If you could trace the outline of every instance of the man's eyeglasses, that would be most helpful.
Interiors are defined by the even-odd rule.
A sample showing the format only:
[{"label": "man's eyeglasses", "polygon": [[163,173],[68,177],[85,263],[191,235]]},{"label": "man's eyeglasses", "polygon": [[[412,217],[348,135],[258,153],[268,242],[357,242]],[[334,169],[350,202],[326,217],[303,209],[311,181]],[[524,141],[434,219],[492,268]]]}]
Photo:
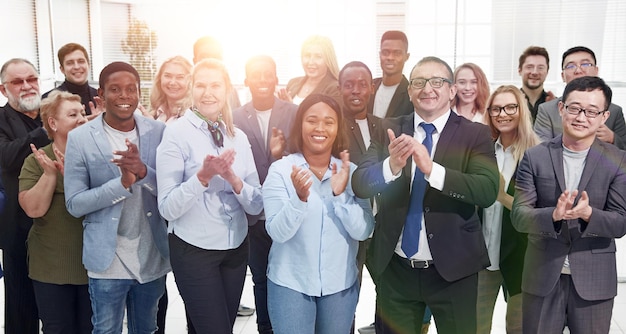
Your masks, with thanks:
[{"label": "man's eyeglasses", "polygon": [[565,109],[568,114],[575,115],[579,115],[582,111],[586,117],[589,118],[595,118],[600,115],[606,112],[604,111],[603,111],[592,109],[583,108],[576,106],[565,105]]},{"label": "man's eyeglasses", "polygon": [[563,70],[568,71],[574,71],[578,68],[579,68],[583,71],[585,71],[595,66],[594,64],[590,63],[582,63],[579,65],[572,63],[568,63],[563,69]]},{"label": "man's eyeglasses", "polygon": [[439,77],[434,77],[432,78],[427,79],[421,78],[417,78],[411,79],[410,84],[414,89],[420,89],[424,88],[427,82],[429,82],[432,88],[441,88],[444,84],[446,82],[452,85],[452,81],[448,79]]},{"label": "man's eyeglasses", "polygon": [[519,109],[519,105],[517,104],[508,104],[506,105],[501,107],[497,106],[491,106],[487,108],[488,111],[490,116],[495,117],[499,116],[503,110],[507,115],[513,115],[517,113]]},{"label": "man's eyeglasses", "polygon": [[37,77],[29,77],[31,78],[23,79],[15,79],[4,83],[4,84],[8,83],[14,86],[21,86],[25,84],[26,83],[29,85],[34,86],[32,85],[37,85],[39,81],[39,78]]}]

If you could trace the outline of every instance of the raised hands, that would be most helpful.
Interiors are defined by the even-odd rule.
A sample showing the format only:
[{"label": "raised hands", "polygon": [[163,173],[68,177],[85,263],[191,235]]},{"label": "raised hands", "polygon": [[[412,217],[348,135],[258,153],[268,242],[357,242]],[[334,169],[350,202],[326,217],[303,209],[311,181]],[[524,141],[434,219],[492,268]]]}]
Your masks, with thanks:
[{"label": "raised hands", "polygon": [[432,161],[426,147],[420,143],[414,138],[406,134],[402,134],[397,138],[391,129],[387,129],[387,133],[390,141],[388,148],[390,154],[390,158],[389,160],[392,173],[396,175],[405,167],[408,157],[412,155],[417,167],[425,175],[430,175],[432,168]]},{"label": "raised hands", "polygon": [[200,181],[205,187],[208,186],[210,179],[217,175],[221,176],[226,181],[232,186],[234,191],[238,194],[243,187],[243,182],[233,171],[232,166],[235,160],[236,152],[232,149],[227,149],[218,156],[211,155],[207,155],[203,161],[202,166],[196,175]]},{"label": "raised hands", "polygon": [[35,157],[38,163],[42,168],[45,174],[49,176],[56,176],[57,170],[63,174],[64,170],[63,167],[64,159],[64,155],[59,150],[54,147],[53,148],[57,161],[50,159],[42,149],[37,149],[35,145],[31,143],[30,146],[31,150]]},{"label": "raised hands", "polygon": [[147,166],[141,161],[139,151],[136,145],[126,139],[125,143],[127,147],[127,151],[114,151],[113,154],[120,157],[110,160],[120,168],[122,175],[121,183],[122,182],[123,187],[128,188],[137,181],[145,177],[147,173]]},{"label": "raised hands", "polygon": [[337,164],[333,162],[332,166],[331,187],[334,195],[337,196],[344,192],[348,182],[350,174],[350,163],[349,154],[347,150],[343,150],[345,151],[340,152],[340,157],[342,161],[341,166],[339,170]]},{"label": "raised hands", "polygon": [[272,127],[272,133],[270,139],[270,143],[269,141],[271,155],[276,159],[280,159],[282,156],[286,149],[286,140],[282,130]]},{"label": "raised hands", "polygon": [[86,116],[88,120],[90,120],[96,117],[100,114],[105,111],[105,109],[103,101],[99,96],[95,96],[97,97],[94,97],[94,102],[90,101],[88,104],[91,111],[91,115]]},{"label": "raised hands", "polygon": [[571,191],[565,190],[559,197],[555,208],[552,215],[553,221],[576,219],[582,219],[588,222],[592,212],[592,208],[589,204],[589,199],[586,191],[582,192],[577,204],[573,206],[575,199],[578,194],[578,190]]},{"label": "raised hands", "polygon": [[309,169],[304,169],[300,167],[292,166],[292,172],[290,176],[295,189],[298,196],[301,201],[306,202],[310,193],[310,188],[312,184],[312,174]]},{"label": "raised hands", "polygon": [[282,88],[277,91],[277,94],[276,94],[279,99],[290,102],[293,102],[293,100],[290,95],[286,89],[287,88]]}]

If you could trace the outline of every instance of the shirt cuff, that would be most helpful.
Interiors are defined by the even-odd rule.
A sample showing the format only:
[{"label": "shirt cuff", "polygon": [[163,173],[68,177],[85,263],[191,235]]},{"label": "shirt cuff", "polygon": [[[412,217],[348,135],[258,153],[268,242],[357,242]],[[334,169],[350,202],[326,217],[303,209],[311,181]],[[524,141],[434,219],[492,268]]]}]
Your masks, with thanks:
[{"label": "shirt cuff", "polygon": [[437,190],[442,191],[444,186],[445,176],[446,172],[444,167],[439,164],[435,162],[433,162],[432,169],[429,177],[425,177],[426,181],[430,182],[429,183],[430,187],[437,189]]},{"label": "shirt cuff", "polygon": [[383,172],[383,176],[385,183],[389,183],[395,180],[400,177],[402,173],[402,168],[398,173],[397,175],[393,175],[390,165],[389,158],[388,156],[383,162],[382,166]]}]

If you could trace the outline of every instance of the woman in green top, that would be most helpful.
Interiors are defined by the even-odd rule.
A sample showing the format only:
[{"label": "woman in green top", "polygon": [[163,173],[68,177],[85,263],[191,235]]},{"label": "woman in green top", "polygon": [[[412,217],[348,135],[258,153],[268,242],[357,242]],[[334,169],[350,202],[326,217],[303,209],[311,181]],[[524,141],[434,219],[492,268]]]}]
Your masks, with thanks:
[{"label": "woman in green top", "polygon": [[31,144],[32,154],[25,159],[19,178],[19,202],[27,215],[35,219],[27,239],[29,276],[32,280],[40,319],[42,320],[44,333],[92,333],[91,319],[92,311],[89,297],[87,273],[82,264],[82,219],[71,216],[66,210],[63,183],[63,173],[64,155],[68,132],[86,122],[84,107],[79,96],[67,92],[53,91],[41,102],[40,115],[44,126],[52,143],[40,149]]}]

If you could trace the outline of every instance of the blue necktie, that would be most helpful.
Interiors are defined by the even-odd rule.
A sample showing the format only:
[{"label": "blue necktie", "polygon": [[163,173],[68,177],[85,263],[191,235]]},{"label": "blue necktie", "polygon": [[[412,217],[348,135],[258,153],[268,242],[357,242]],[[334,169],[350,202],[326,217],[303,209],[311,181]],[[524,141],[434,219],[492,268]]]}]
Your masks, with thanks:
[{"label": "blue necktie", "polygon": [[[423,201],[426,189],[427,182],[424,178],[424,175],[416,165],[415,169],[410,198],[409,208],[405,222],[401,246],[401,248],[407,257],[413,256],[418,251],[419,239],[421,228],[421,221],[423,213]],[[426,148],[430,154],[432,150],[432,134],[436,129],[433,124],[423,122],[419,124],[424,130],[426,134],[424,141],[422,143]]]}]

